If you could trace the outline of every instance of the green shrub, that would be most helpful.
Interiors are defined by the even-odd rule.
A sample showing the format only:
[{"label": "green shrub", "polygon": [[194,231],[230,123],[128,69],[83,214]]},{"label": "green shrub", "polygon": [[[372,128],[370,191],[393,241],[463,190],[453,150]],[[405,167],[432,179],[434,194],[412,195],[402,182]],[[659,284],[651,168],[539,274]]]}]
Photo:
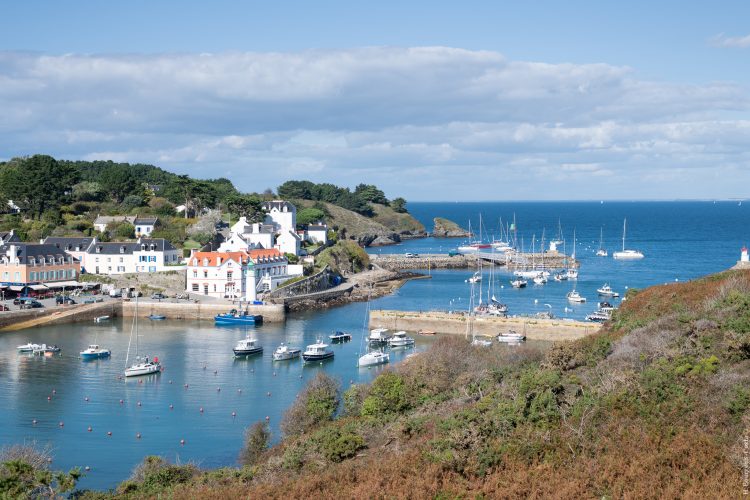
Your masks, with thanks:
[{"label": "green shrub", "polygon": [[727,409],[732,416],[737,418],[741,417],[750,406],[750,390],[746,389],[743,387],[736,387],[726,406]]},{"label": "green shrub", "polygon": [[261,421],[254,424],[247,429],[245,433],[245,441],[244,446],[240,453],[240,463],[243,465],[254,465],[266,450],[270,441],[271,435],[270,429],[267,423]]},{"label": "green shrub", "polygon": [[293,445],[286,448],[282,456],[282,468],[287,470],[298,471],[301,469],[304,464],[305,448],[299,445]]},{"label": "green shrub", "polygon": [[359,450],[365,447],[365,442],[362,436],[355,431],[352,426],[329,426],[316,433],[312,440],[317,444],[322,455],[328,460],[332,462],[340,462],[348,458],[354,457]]},{"label": "green shrub", "polygon": [[320,371],[316,376],[297,397],[293,404],[284,415],[281,424],[282,431],[288,435],[300,434],[309,431],[324,422],[332,420],[339,406],[339,382]]},{"label": "green shrub", "polygon": [[402,376],[392,371],[389,371],[382,374],[375,379],[371,385],[368,395],[363,401],[361,414],[366,416],[381,417],[383,416],[402,413],[412,407],[412,404],[406,382]]}]

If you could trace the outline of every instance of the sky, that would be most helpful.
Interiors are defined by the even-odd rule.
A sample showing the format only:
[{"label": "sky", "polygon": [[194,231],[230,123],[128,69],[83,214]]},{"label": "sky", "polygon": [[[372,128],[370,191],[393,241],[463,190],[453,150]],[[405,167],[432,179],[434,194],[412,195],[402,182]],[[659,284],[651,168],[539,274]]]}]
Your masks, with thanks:
[{"label": "sky", "polygon": [[242,192],[262,191],[294,178],[354,187],[359,182],[379,185],[389,197],[403,196],[409,201],[672,199],[750,198],[750,1],[695,2],[465,1],[358,2],[354,1],[281,2],[191,1],[68,2],[31,0],[0,5],[0,160],[44,152],[57,158],[147,163],[200,178],[229,177]]}]

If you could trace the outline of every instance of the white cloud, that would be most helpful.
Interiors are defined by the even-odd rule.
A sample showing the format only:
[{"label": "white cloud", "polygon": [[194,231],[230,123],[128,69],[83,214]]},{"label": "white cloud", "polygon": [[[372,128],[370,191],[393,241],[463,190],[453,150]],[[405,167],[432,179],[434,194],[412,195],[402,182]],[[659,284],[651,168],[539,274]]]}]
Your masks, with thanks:
[{"label": "white cloud", "polygon": [[712,46],[719,47],[742,48],[746,48],[750,47],[750,35],[735,37],[729,37],[722,33],[710,38],[709,42]]},{"label": "white cloud", "polygon": [[[651,197],[660,189],[665,197],[711,197],[722,193],[705,193],[703,179],[712,179],[712,189],[721,189],[715,173],[724,169],[733,173],[726,186],[727,193],[741,182],[750,182],[750,127],[747,90],[733,83],[683,84],[639,80],[630,68],[601,64],[552,64],[508,60],[498,53],[439,47],[409,48],[376,47],[363,49],[274,53],[169,54],[151,55],[54,55],[0,52],[0,151],[9,156],[46,152],[59,157],[154,163],[172,170],[203,177],[229,176],[243,190],[261,190],[294,177],[352,185],[364,181],[382,185],[390,196],[402,195],[410,199],[527,198],[603,198],[624,192]],[[646,188],[642,182],[646,177],[671,181]]]}]

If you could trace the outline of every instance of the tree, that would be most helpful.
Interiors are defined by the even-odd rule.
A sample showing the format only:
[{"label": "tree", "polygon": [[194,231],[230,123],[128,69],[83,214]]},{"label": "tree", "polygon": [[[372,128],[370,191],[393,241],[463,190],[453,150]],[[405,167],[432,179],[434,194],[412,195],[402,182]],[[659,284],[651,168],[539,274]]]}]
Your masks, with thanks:
[{"label": "tree", "polygon": [[357,196],[362,200],[366,202],[376,203],[386,205],[389,203],[383,191],[379,189],[374,185],[367,185],[362,183],[356,186],[354,193]]},{"label": "tree", "polygon": [[131,172],[129,166],[118,164],[112,164],[105,169],[101,174],[99,183],[104,191],[112,197],[115,202],[119,203],[127,196],[131,194],[140,194],[138,181]]},{"label": "tree", "polygon": [[268,447],[271,435],[270,428],[266,422],[258,421],[246,430],[245,435],[245,443],[243,448],[240,453],[240,463],[243,465],[254,465],[265,451]]},{"label": "tree", "polygon": [[298,396],[293,404],[284,414],[281,424],[282,431],[288,435],[300,434],[308,431],[325,422],[332,420],[339,405],[339,382],[323,372],[319,372]]},{"label": "tree", "polygon": [[245,216],[249,222],[260,222],[265,218],[265,213],[262,209],[262,204],[260,199],[253,195],[236,194],[228,197],[226,203],[229,212],[238,216],[239,217]]},{"label": "tree", "polygon": [[57,210],[68,197],[78,177],[76,171],[67,164],[58,162],[49,155],[35,155],[29,158],[16,158],[7,163],[0,174],[0,192],[23,210],[29,211],[33,217],[39,219],[46,210]]},{"label": "tree", "polygon": [[131,224],[127,222],[120,223],[110,223],[107,228],[108,232],[113,236],[119,239],[130,239],[134,238],[135,234],[135,227]]},{"label": "tree", "polygon": [[319,209],[315,208],[304,208],[304,209],[297,211],[297,225],[302,226],[324,220],[326,216],[325,212]]},{"label": "tree", "polygon": [[399,197],[392,200],[390,205],[393,210],[398,213],[407,213],[408,211],[406,207],[407,201],[403,198]]}]

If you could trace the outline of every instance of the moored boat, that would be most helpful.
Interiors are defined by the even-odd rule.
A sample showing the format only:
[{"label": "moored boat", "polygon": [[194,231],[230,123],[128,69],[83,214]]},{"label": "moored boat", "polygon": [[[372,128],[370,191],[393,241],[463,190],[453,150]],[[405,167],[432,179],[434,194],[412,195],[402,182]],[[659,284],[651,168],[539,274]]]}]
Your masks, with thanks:
[{"label": "moored boat", "polygon": [[643,253],[637,250],[627,249],[625,248],[626,230],[626,220],[625,218],[623,225],[622,250],[614,252],[612,255],[614,259],[623,260],[635,260],[644,258],[645,256]]},{"label": "moored boat", "polygon": [[290,347],[283,343],[276,349],[273,354],[273,361],[281,361],[293,359],[300,357],[301,353],[301,349],[297,348]]},{"label": "moored boat", "polygon": [[368,352],[358,358],[357,366],[360,367],[373,366],[388,363],[389,361],[389,353],[384,352],[381,350],[377,350]]},{"label": "moored boat", "polygon": [[104,358],[111,356],[111,350],[100,347],[98,344],[91,344],[84,350],[79,353],[80,357],[84,360],[90,360]]},{"label": "moored boat", "polygon": [[369,335],[368,340],[371,343],[384,343],[388,340],[389,336],[387,333],[388,329],[380,327],[375,329],[371,330]]},{"label": "moored boat", "polygon": [[566,295],[567,300],[571,302],[580,303],[586,302],[586,298],[582,296],[581,296],[579,292],[575,290],[573,290]]},{"label": "moored boat", "polygon": [[98,323],[102,322],[107,321],[110,319],[110,316],[106,315],[102,316],[99,316],[94,318],[94,322]]},{"label": "moored boat", "polygon": [[62,350],[58,345],[52,345],[42,344],[33,350],[33,354],[37,355],[50,356],[58,353]]},{"label": "moored boat", "polygon": [[415,343],[415,339],[411,337],[407,336],[406,331],[397,331],[388,341],[389,347],[404,347],[413,346]]},{"label": "moored boat", "polygon": [[252,325],[261,324],[263,320],[262,315],[254,315],[244,311],[238,311],[235,308],[228,313],[217,314],[214,319],[216,325]]},{"label": "moored boat", "polygon": [[605,283],[603,286],[597,289],[597,293],[602,296],[613,297],[619,297],[619,293],[614,291],[610,286],[610,285]]},{"label": "moored boat", "polygon": [[526,287],[528,283],[525,279],[518,278],[516,279],[511,281],[510,284],[515,288],[522,288]]},{"label": "moored boat", "polygon": [[317,339],[316,343],[307,346],[305,351],[302,353],[302,357],[305,362],[310,362],[321,361],[334,358],[334,352],[328,349],[328,344],[323,343],[321,339]]},{"label": "moored boat", "polygon": [[166,318],[166,316],[157,314],[151,314],[149,317],[148,315],[148,319],[153,320],[165,320]]},{"label": "moored boat", "polygon": [[611,318],[611,314],[607,312],[600,309],[591,313],[584,318],[588,321],[597,322],[603,323],[607,321]]},{"label": "moored boat", "polygon": [[333,334],[329,335],[329,339],[330,339],[332,343],[342,343],[351,341],[352,335],[348,333],[340,331],[337,331]]},{"label": "moored boat", "polygon": [[488,347],[492,345],[492,341],[484,336],[480,336],[476,337],[476,335],[472,340],[471,344],[473,345],[471,346],[482,347]]},{"label": "moored boat", "polygon": [[143,358],[137,355],[135,363],[125,369],[124,373],[125,377],[129,377],[153,374],[161,372],[161,366],[157,356],[152,361],[147,356]]},{"label": "moored boat", "polygon": [[517,343],[522,342],[526,340],[526,336],[522,333],[518,333],[512,330],[498,334],[497,337],[498,342],[505,343]]},{"label": "moored boat", "polygon": [[246,338],[239,340],[236,344],[233,350],[235,356],[247,356],[251,355],[263,353],[263,347],[256,344],[257,340],[246,335]]},{"label": "moored boat", "polygon": [[36,349],[38,349],[42,346],[39,344],[33,343],[29,343],[22,345],[17,346],[17,351],[20,353],[28,353],[32,352]]}]

